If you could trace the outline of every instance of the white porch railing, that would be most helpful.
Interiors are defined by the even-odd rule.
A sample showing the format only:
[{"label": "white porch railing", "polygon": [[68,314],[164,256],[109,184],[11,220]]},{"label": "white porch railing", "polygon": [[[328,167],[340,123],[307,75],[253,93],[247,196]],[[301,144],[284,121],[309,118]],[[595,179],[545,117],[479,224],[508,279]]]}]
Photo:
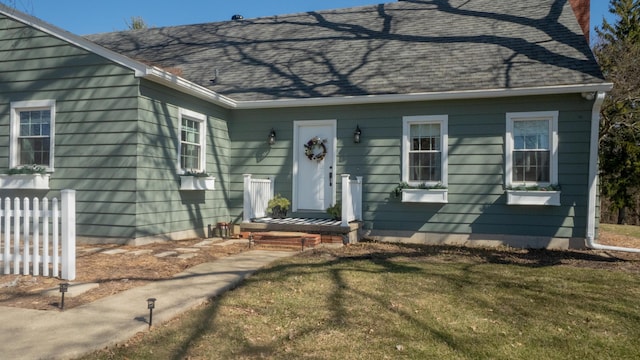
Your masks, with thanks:
[{"label": "white porch railing", "polygon": [[[274,184],[272,179],[253,179],[251,174],[244,174],[243,222],[250,222],[251,219],[265,217],[268,202],[274,195]],[[342,197],[341,202],[342,206],[341,223],[342,226],[348,226],[349,221],[362,220],[362,177],[357,177],[353,181],[348,174],[342,174]]]},{"label": "white porch railing", "polygon": [[274,197],[274,184],[273,180],[269,178],[265,179],[253,179],[251,174],[244,174],[244,181],[243,222],[250,222],[251,219],[265,217],[269,200]]},{"label": "white porch railing", "polygon": [[349,174],[342,174],[342,213],[341,217],[342,221],[341,226],[348,226],[349,221],[362,220],[362,177],[358,176],[355,180],[351,180]]},{"label": "white porch railing", "polygon": [[5,198],[0,204],[0,240],[2,249],[0,257],[4,274],[27,274],[57,277],[61,268],[60,278],[67,280],[74,280],[76,275],[76,227],[75,190],[61,190],[61,209],[57,198],[52,199],[50,207],[48,198],[39,199],[35,198],[31,201],[27,198],[23,199],[21,208],[21,199],[17,198],[13,199],[13,208],[11,198]]}]

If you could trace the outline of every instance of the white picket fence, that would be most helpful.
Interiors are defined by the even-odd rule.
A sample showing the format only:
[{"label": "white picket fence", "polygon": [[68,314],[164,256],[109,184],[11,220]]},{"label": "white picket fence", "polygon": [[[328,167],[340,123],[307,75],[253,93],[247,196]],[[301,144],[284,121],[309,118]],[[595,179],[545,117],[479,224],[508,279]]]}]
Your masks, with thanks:
[{"label": "white picket fence", "polygon": [[51,200],[34,198],[33,199],[7,198],[0,202],[0,242],[2,249],[0,257],[4,274],[21,274],[26,275],[59,277],[66,280],[74,280],[76,275],[76,227],[75,190],[62,190],[60,202],[56,197]]}]

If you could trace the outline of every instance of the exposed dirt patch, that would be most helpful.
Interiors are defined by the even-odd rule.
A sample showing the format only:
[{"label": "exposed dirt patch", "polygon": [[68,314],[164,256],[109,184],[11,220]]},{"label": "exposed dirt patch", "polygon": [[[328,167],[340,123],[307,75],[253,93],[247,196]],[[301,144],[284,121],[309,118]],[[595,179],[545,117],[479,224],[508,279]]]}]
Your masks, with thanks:
[{"label": "exposed dirt patch", "polygon": [[[137,247],[109,245],[82,245],[77,247],[77,277],[74,283],[99,283],[98,287],[76,297],[65,297],[65,309],[75,307],[138,286],[170,277],[200,263],[213,261],[222,257],[249,250],[248,243],[200,247],[193,257],[181,258],[175,255],[164,257],[154,256],[163,252],[174,251],[178,255],[190,253],[179,249],[194,248],[201,240],[163,243]],[[438,255],[437,261],[460,261],[514,264],[525,266],[569,266],[594,268],[640,273],[640,254],[623,252],[603,251],[559,251],[508,249],[504,248],[490,249],[465,248],[440,246],[434,247],[406,246],[378,243],[364,243],[359,245],[345,247],[331,252],[339,256],[364,256],[372,259],[390,257],[406,257],[415,260],[421,258],[436,260],[429,255]],[[43,291],[53,288],[57,288],[62,281],[58,278],[51,278],[15,275],[0,275],[0,306],[7,306],[32,309],[49,310],[58,310],[60,296],[44,296]],[[640,239],[603,232],[600,236],[599,243],[625,247],[640,248]],[[104,250],[125,250],[118,254],[105,254]],[[148,250],[148,253],[133,255],[136,250]],[[100,247],[100,251],[90,251]]]},{"label": "exposed dirt patch", "polygon": [[[65,309],[74,307],[138,286],[154,281],[170,278],[174,275],[203,262],[209,262],[222,257],[248,250],[248,244],[234,244],[222,246],[193,247],[202,240],[161,243],[137,247],[112,245],[81,245],[77,246],[76,279],[71,283],[99,283],[98,287],[78,296],[70,297],[66,295],[64,305]],[[7,306],[45,310],[58,310],[60,297],[46,296],[42,293],[49,289],[58,287],[64,281],[58,278],[52,278],[17,275],[0,275],[0,306]],[[105,254],[108,250],[124,250],[121,254]],[[164,252],[174,252],[174,255],[163,257],[155,256]],[[149,251],[138,255],[132,253],[139,250]],[[193,252],[185,251],[180,249],[200,249]],[[177,255],[188,255],[182,258]]]}]

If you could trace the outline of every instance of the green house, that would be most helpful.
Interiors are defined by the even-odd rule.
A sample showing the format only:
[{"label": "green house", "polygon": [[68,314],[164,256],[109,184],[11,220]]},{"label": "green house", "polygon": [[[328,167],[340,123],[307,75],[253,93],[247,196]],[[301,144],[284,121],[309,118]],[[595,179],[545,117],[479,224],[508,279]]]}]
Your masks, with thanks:
[{"label": "green house", "polygon": [[331,226],[357,228],[358,237],[388,241],[469,244],[506,244],[519,247],[581,247],[593,241],[597,225],[597,137],[600,103],[612,85],[604,80],[569,2],[550,0],[521,1],[455,0],[445,2],[401,1],[369,6],[261,18],[78,36],[0,4],[0,170],[38,165],[47,169],[42,184],[18,186],[10,175],[1,175],[0,196],[57,196],[62,189],[77,190],[77,233],[80,241],[122,243],[207,237],[209,227],[225,221],[246,227],[268,215],[248,198],[257,195],[246,185],[255,179],[267,179],[268,197],[277,192],[291,200],[290,219],[328,219],[326,208],[341,202],[343,219]]}]

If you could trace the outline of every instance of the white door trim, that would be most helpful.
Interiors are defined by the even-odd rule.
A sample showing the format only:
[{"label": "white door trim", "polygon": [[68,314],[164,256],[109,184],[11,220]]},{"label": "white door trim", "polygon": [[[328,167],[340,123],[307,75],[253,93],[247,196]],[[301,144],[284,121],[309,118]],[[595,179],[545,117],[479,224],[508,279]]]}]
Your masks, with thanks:
[{"label": "white door trim", "polygon": [[337,138],[337,122],[336,118],[331,120],[302,120],[294,121],[293,126],[294,124],[293,132],[294,136],[293,143],[293,168],[292,181],[293,185],[292,198],[292,211],[298,211],[298,171],[298,162],[301,160],[307,160],[304,156],[304,147],[305,139],[298,139],[299,128],[305,126],[332,126],[332,135],[328,145],[330,147],[328,157],[324,160],[330,160],[333,167],[332,186],[330,187],[331,191],[329,195],[331,204],[327,205],[327,207],[335,203],[336,193],[336,168]]}]

